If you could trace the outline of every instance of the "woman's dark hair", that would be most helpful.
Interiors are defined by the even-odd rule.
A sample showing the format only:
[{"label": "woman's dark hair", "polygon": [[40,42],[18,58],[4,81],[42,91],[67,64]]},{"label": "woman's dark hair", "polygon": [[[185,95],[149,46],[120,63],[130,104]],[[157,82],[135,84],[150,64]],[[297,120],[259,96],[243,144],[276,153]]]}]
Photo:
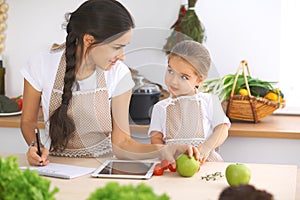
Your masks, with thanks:
[{"label": "woman's dark hair", "polygon": [[81,60],[76,60],[76,54],[81,54],[80,59],[83,55],[83,38],[85,34],[91,35],[95,38],[95,42],[92,44],[105,43],[114,40],[121,36],[129,30],[134,27],[134,23],[130,14],[122,4],[114,0],[88,0],[81,5],[78,9],[73,12],[66,15],[67,21],[66,29],[67,33],[66,40],[66,50],[65,54],[66,60],[66,68],[64,80],[64,85],[62,97],[62,102],[61,106],[57,108],[49,118],[50,125],[49,132],[51,140],[51,145],[50,150],[59,151],[64,150],[75,129],[74,120],[67,115],[67,109],[72,96],[72,87],[75,81],[75,66],[77,62],[81,63]]}]

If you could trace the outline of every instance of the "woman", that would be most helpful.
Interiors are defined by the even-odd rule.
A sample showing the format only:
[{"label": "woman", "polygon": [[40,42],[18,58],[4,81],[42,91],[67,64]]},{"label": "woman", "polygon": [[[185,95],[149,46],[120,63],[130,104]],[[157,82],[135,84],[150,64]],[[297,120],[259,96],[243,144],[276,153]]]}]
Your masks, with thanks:
[{"label": "woman", "polygon": [[[131,94],[131,89],[134,85],[128,69],[122,62],[124,58],[124,48],[130,41],[134,24],[130,14],[119,2],[112,0],[90,0],[85,2],[74,12],[68,15],[66,29],[67,35],[65,44],[55,47],[49,52],[41,53],[29,60],[29,65],[20,71],[24,77],[23,110],[21,122],[21,130],[27,144],[31,144],[27,154],[28,162],[32,165],[46,165],[48,161],[49,149],[51,155],[74,157],[97,157],[110,155],[112,151],[119,158],[134,159],[162,157],[174,162],[174,154],[187,151],[191,157],[193,153],[199,158],[198,152],[195,148],[185,145],[171,145],[166,147],[159,145],[142,144],[131,139],[129,132],[128,111]],[[40,103],[42,104],[47,134],[49,131],[50,144],[48,149],[42,145],[40,157],[37,153],[36,141],[34,131],[36,127]]]}]

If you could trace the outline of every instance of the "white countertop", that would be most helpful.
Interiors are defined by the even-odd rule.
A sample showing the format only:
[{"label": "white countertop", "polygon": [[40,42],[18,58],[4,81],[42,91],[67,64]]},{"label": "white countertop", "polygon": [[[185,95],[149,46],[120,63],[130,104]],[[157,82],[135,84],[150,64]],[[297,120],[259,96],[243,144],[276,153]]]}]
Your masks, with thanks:
[{"label": "white countertop", "polygon": [[[63,200],[74,199],[82,200],[87,198],[96,188],[103,187],[108,181],[116,181],[122,184],[131,184],[136,185],[142,182],[152,187],[157,194],[167,193],[171,198],[173,200],[181,200],[186,198],[191,199],[199,199],[204,200],[206,199],[217,200],[222,190],[228,186],[225,176],[214,181],[206,181],[200,177],[219,171],[223,174],[225,174],[225,169],[229,163],[206,162],[197,174],[190,178],[185,178],[181,177],[176,173],[165,171],[164,175],[160,176],[154,176],[148,180],[111,179],[92,178],[88,175],[73,179],[68,180],[55,178],[47,178],[52,181],[52,185],[58,187],[60,190],[56,197]],[[299,169],[294,165],[252,164],[248,163],[247,166],[251,169],[252,175],[250,182],[250,184],[261,190],[265,190],[274,195],[275,200],[289,200],[300,199],[299,186]],[[105,159],[83,158],[72,158],[50,157],[51,162],[89,167],[98,167]],[[19,158],[18,161],[20,165],[28,165],[24,154],[16,154]],[[2,154],[2,156],[6,156],[9,154]]]}]

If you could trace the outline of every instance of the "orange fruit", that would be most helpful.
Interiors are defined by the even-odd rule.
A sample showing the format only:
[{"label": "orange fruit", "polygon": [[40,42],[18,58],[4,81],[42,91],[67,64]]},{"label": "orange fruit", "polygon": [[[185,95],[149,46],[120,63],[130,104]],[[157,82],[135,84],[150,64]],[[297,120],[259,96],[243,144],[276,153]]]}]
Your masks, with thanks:
[{"label": "orange fruit", "polygon": [[278,95],[273,92],[269,92],[263,97],[272,101],[278,101]]}]

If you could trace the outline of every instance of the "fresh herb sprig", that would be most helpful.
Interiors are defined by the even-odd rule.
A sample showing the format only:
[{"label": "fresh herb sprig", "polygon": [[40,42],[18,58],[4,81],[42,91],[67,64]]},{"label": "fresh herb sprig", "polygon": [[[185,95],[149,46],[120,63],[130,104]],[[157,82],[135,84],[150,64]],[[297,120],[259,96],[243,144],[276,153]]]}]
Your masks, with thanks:
[{"label": "fresh herb sprig", "polygon": [[205,176],[203,176],[201,177],[202,181],[204,179],[207,181],[212,181],[210,180],[214,181],[218,179],[219,178],[221,178],[225,176],[220,172],[214,172],[216,173],[209,174]]}]

